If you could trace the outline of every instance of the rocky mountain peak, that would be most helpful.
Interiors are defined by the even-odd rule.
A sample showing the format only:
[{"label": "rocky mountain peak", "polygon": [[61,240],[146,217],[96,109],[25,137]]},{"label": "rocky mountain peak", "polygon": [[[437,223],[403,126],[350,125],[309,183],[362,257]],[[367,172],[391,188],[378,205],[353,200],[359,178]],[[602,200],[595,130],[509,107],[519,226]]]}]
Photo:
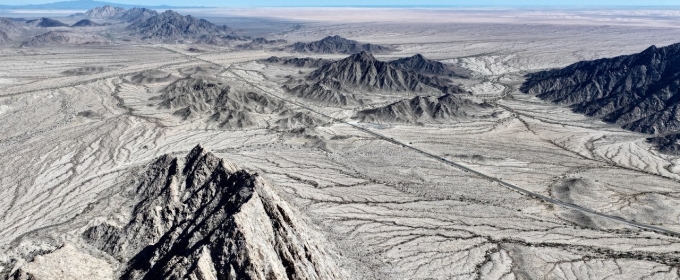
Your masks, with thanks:
[{"label": "rocky mountain peak", "polygon": [[393,66],[403,70],[410,71],[414,71],[421,74],[427,75],[444,76],[448,77],[457,76],[457,74],[453,71],[445,64],[438,61],[432,60],[426,58],[421,54],[417,54],[410,57],[406,57],[388,62]]},{"label": "rocky mountain peak", "polygon": [[165,155],[152,162],[140,176],[128,222],[120,227],[106,222],[91,227],[82,234],[86,241],[124,263],[120,279],[340,279],[347,277],[335,263],[334,254],[319,243],[319,234],[286,203],[277,194],[264,180],[220,158],[198,145],[183,159]]}]

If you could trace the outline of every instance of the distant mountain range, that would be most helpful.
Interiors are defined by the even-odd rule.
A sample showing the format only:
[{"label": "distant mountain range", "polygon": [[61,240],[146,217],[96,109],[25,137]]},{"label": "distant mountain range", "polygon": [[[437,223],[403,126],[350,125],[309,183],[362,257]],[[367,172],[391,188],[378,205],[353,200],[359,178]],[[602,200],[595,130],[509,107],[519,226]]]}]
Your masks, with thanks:
[{"label": "distant mountain range", "polygon": [[77,0],[75,1],[64,1],[42,4],[20,5],[0,5],[0,10],[26,9],[37,10],[43,10],[47,9],[52,10],[88,10],[107,5],[125,8],[136,8],[134,7],[153,9],[167,9],[190,8],[206,8],[208,7],[196,6],[171,6],[165,5],[155,6],[135,5],[114,3],[101,1],[87,0]]}]

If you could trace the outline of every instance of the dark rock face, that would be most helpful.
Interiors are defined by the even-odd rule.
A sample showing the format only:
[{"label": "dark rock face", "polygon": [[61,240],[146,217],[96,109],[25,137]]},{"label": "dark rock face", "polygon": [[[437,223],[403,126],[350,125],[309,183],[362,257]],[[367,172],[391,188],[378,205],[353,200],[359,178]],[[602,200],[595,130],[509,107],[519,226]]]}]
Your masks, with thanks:
[{"label": "dark rock face", "polygon": [[680,43],[660,48],[653,46],[640,53],[636,54],[576,63],[565,68],[540,72],[528,75],[526,81],[521,88],[522,92],[535,94],[540,98],[560,104],[570,105],[577,112],[600,118],[608,122],[617,124],[627,129],[645,133],[664,133],[680,131]]},{"label": "dark rock face", "polygon": [[169,42],[176,42],[199,37],[203,35],[213,35],[226,34],[230,32],[229,28],[225,26],[218,26],[213,24],[208,21],[190,16],[183,16],[173,11],[169,10],[168,11],[143,21],[131,24],[128,28],[133,31],[133,35],[139,36],[146,40]]},{"label": "dark rock face", "polygon": [[436,61],[432,60],[426,58],[420,54],[417,54],[411,57],[402,58],[397,60],[389,61],[390,65],[403,70],[408,71],[413,71],[417,73],[425,75],[446,76],[451,77],[458,76],[455,72],[450,69],[446,64]]},{"label": "dark rock face", "polygon": [[39,18],[41,19],[36,19],[25,22],[29,25],[36,27],[43,27],[47,28],[52,27],[63,27],[68,26],[68,25],[59,21],[48,18]]},{"label": "dark rock face", "polygon": [[673,155],[680,155],[680,133],[676,133],[663,136],[648,138],[647,141],[654,145],[658,148],[660,152]]},{"label": "dark rock face", "polygon": [[389,63],[377,60],[372,54],[363,51],[339,61],[324,64],[318,69],[309,74],[306,80],[314,82],[310,84],[301,84],[288,90],[301,98],[342,105],[359,102],[354,96],[348,93],[356,89],[371,91],[406,92],[462,93],[466,92],[459,87],[450,85],[451,81],[447,79],[422,75],[411,71],[407,71],[394,67]]},{"label": "dark rock face", "polygon": [[465,118],[473,116],[480,116],[484,110],[493,107],[490,105],[479,104],[448,93],[439,97],[425,96],[419,96],[411,99],[403,100],[382,107],[365,110],[359,112],[353,118],[363,122],[386,123],[412,123],[435,122],[443,122]]},{"label": "dark rock face", "polygon": [[330,60],[319,58],[312,58],[306,57],[308,58],[286,57],[279,57],[273,56],[264,60],[262,62],[275,64],[288,65],[298,67],[318,68],[328,63],[332,61]]},{"label": "dark rock face", "polygon": [[81,20],[72,25],[72,27],[83,27],[98,26],[102,26],[99,24],[94,22],[87,19],[82,19],[84,20]]},{"label": "dark rock face", "polygon": [[351,54],[364,51],[373,53],[386,52],[392,51],[392,48],[371,44],[362,44],[356,41],[346,39],[337,35],[335,36],[329,36],[319,41],[307,43],[298,42],[290,46],[294,52],[329,53],[335,53]]},{"label": "dark rock face", "polygon": [[197,146],[182,160],[166,155],[155,160],[140,177],[138,185],[131,195],[135,202],[129,222],[119,226],[106,222],[87,228],[82,237],[89,243],[123,262],[121,279],[340,279],[345,277],[335,264],[327,250],[311,237],[315,235],[304,221],[295,216],[295,212],[259,177],[240,169]]}]

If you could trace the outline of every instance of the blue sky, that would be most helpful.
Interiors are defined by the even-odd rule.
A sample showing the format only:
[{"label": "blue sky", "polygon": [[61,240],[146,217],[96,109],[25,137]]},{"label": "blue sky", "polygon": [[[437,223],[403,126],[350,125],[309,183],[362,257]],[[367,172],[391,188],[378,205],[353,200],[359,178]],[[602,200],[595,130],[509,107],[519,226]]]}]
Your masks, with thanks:
[{"label": "blue sky", "polygon": [[[427,0],[417,1],[395,0],[330,0],[324,1],[312,0],[206,0],[102,0],[102,1],[126,4],[153,5],[196,6],[212,6],[216,7],[245,6],[680,6],[680,0],[472,0]],[[0,0],[0,4],[14,5],[31,4],[40,4],[61,1],[63,0]]]}]

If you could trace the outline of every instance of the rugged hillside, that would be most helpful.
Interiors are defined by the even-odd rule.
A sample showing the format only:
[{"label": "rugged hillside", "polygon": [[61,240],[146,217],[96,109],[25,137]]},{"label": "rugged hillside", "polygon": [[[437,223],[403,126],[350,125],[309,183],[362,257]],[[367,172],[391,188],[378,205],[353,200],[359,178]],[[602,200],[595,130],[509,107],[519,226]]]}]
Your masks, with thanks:
[{"label": "rugged hillside", "polygon": [[72,27],[86,27],[101,26],[101,24],[99,24],[87,19],[82,19],[84,20],[81,20],[72,25]]},{"label": "rugged hillside", "polygon": [[85,17],[93,19],[117,19],[121,17],[127,10],[124,8],[119,7],[115,7],[108,5],[104,5],[106,6],[98,7],[94,8],[87,11],[84,14]]},{"label": "rugged hillside", "polygon": [[328,53],[336,53],[351,54],[363,51],[374,53],[393,51],[393,48],[371,44],[362,44],[356,41],[346,39],[337,35],[335,36],[330,36],[326,37],[321,40],[307,43],[298,42],[290,46],[291,49],[296,52]]},{"label": "rugged hillside", "polygon": [[161,101],[158,106],[163,109],[173,110],[173,114],[186,120],[204,118],[211,122],[217,122],[220,127],[232,129],[256,126],[259,121],[259,114],[274,114],[284,111],[283,103],[252,92],[241,92],[232,90],[228,85],[206,78],[197,78],[189,77],[177,81],[164,88],[161,95],[154,98]]},{"label": "rugged hillside", "polygon": [[107,5],[105,6],[99,7],[89,10],[82,15],[85,17],[91,19],[118,20],[127,22],[131,22],[144,21],[159,14],[154,10],[143,8],[134,8],[128,9]]},{"label": "rugged hillside", "polygon": [[605,121],[617,124],[627,129],[647,133],[664,133],[680,131],[680,70],[680,43],[660,48],[653,46],[637,54],[581,62],[559,69],[540,72],[528,75],[526,81],[521,88],[522,92],[535,94],[540,98],[560,104],[570,105],[577,112],[601,118]]},{"label": "rugged hillside", "polygon": [[[116,195],[113,201],[125,201],[123,205],[107,216],[98,218],[79,230],[82,242],[96,248],[110,257],[119,263],[113,279],[346,279],[346,274],[336,265],[336,255],[330,250],[323,236],[314,230],[300,214],[279,197],[272,187],[257,175],[249,173],[207,151],[198,145],[184,159],[166,155],[156,159],[134,177],[124,193]],[[69,245],[71,258],[63,258],[56,267],[41,267],[40,270],[65,269],[69,264],[80,261],[75,257],[78,250]],[[12,279],[35,279],[30,264],[16,270]],[[93,249],[79,252],[92,254]],[[57,254],[62,249],[46,254]],[[103,262],[100,269],[108,263]]]},{"label": "rugged hillside", "polygon": [[48,18],[41,18],[37,19],[26,21],[26,24],[30,26],[37,27],[42,27],[46,28],[53,27],[63,27],[68,26],[68,25],[59,21]]},{"label": "rugged hillside", "polygon": [[324,59],[320,58],[312,58],[306,57],[308,58],[286,57],[279,57],[273,56],[266,59],[262,60],[263,62],[268,63],[276,64],[287,65],[298,67],[304,67],[317,68],[322,66],[327,63],[331,62],[331,60]]},{"label": "rugged hillside", "polygon": [[138,36],[146,40],[169,42],[175,42],[190,39],[198,38],[203,35],[217,35],[230,33],[230,29],[225,26],[218,26],[213,24],[208,21],[190,16],[183,16],[173,11],[170,10],[150,18],[146,20],[131,24],[128,29],[132,31],[134,36]]},{"label": "rugged hillside", "polygon": [[21,43],[19,47],[39,47],[44,46],[67,45],[97,45],[108,44],[107,40],[99,36],[76,33],[65,31],[50,31],[48,32],[28,39]]},{"label": "rugged hillside", "polygon": [[445,122],[475,116],[482,116],[491,114],[492,105],[479,104],[463,98],[450,94],[446,94],[438,97],[428,96],[418,96],[414,98],[400,101],[382,107],[360,111],[352,118],[363,122],[386,123],[413,123],[436,122]]},{"label": "rugged hillside", "polygon": [[426,75],[447,76],[451,77],[458,76],[455,72],[450,69],[446,64],[433,60],[428,59],[420,54],[417,54],[413,56],[390,61],[389,64],[397,68],[407,71],[413,71],[420,74]]},{"label": "rugged hillside", "polygon": [[394,67],[389,63],[377,60],[372,54],[364,51],[353,55],[342,60],[323,64],[320,68],[310,73],[306,79],[312,83],[304,83],[287,89],[299,97],[327,103],[344,105],[359,101],[349,92],[362,91],[403,92],[421,93],[425,92],[436,93],[465,93],[460,87],[450,85],[451,81],[447,79],[422,75],[411,71],[407,71]]},{"label": "rugged hillside", "polygon": [[4,18],[0,17],[0,32],[5,33],[6,35],[10,37],[18,35],[24,32],[25,30],[25,26],[21,24],[16,22],[13,20],[8,18]]}]

